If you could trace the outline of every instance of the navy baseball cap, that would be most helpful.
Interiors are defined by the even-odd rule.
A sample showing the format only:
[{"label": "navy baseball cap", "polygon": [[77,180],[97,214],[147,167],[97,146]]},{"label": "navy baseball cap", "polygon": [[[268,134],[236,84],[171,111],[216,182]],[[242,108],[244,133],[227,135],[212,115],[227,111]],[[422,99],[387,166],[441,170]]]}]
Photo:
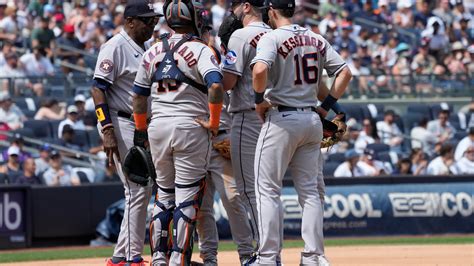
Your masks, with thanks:
[{"label": "navy baseball cap", "polygon": [[243,3],[245,3],[247,2],[253,6],[258,7],[263,7],[265,2],[264,0],[232,0],[232,5]]},{"label": "navy baseball cap", "polygon": [[294,9],[296,6],[295,0],[266,0],[266,1],[265,5],[276,9]]},{"label": "navy baseball cap", "polygon": [[124,16],[125,18],[130,17],[150,17],[163,16],[160,14],[155,12],[154,7],[152,2],[145,0],[128,0],[124,12]]}]

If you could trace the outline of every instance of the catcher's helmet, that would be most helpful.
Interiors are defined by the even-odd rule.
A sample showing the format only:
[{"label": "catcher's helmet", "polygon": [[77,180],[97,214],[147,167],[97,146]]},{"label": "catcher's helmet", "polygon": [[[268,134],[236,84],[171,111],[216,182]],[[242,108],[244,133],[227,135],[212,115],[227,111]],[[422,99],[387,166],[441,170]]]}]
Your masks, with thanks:
[{"label": "catcher's helmet", "polygon": [[175,28],[190,26],[194,28],[196,34],[201,35],[202,30],[204,26],[203,18],[203,14],[204,8],[202,4],[196,0],[166,0],[166,1],[163,7],[165,18],[169,26],[174,29]]}]

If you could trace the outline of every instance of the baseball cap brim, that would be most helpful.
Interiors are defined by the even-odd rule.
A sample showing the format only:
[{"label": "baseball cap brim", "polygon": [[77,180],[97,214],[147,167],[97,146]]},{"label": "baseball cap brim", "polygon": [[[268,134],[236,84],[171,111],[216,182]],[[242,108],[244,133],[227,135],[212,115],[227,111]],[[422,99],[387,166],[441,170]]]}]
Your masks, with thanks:
[{"label": "baseball cap brim", "polygon": [[143,14],[136,16],[139,17],[161,17],[164,15],[159,13],[154,12],[150,12],[148,13]]}]

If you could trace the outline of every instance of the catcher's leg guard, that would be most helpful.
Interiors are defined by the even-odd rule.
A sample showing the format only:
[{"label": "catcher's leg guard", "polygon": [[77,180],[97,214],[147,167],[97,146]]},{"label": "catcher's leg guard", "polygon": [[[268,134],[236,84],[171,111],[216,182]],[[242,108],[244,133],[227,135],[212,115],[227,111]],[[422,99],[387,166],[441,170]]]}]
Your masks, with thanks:
[{"label": "catcher's leg guard", "polygon": [[205,179],[200,179],[202,180],[189,185],[184,185],[176,184],[177,193],[180,193],[179,190],[184,190],[184,193],[196,190],[194,196],[191,200],[178,203],[173,216],[173,222],[174,226],[173,233],[173,253],[170,260],[170,264],[175,265],[190,265],[193,246],[193,240],[198,211],[202,202],[202,198],[205,190]]},{"label": "catcher's leg guard", "polygon": [[[175,204],[174,200],[164,200],[164,198],[169,199],[174,199],[175,189],[167,189],[159,187],[155,200],[155,204],[149,230],[150,232],[150,247],[153,257],[153,261],[163,263],[169,260],[172,246],[172,227],[173,215],[175,208]],[[157,196],[159,195],[163,196],[160,198]]]}]

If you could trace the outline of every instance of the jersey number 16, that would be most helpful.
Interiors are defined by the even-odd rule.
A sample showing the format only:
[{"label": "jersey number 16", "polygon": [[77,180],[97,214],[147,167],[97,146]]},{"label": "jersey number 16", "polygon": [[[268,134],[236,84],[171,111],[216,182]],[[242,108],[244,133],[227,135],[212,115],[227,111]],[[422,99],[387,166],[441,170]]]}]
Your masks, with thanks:
[{"label": "jersey number 16", "polygon": [[303,78],[306,84],[314,84],[318,82],[318,76],[317,57],[317,53],[307,53],[301,59],[299,54],[294,55],[294,60],[296,69],[294,85],[303,85],[302,75],[303,73]]}]

